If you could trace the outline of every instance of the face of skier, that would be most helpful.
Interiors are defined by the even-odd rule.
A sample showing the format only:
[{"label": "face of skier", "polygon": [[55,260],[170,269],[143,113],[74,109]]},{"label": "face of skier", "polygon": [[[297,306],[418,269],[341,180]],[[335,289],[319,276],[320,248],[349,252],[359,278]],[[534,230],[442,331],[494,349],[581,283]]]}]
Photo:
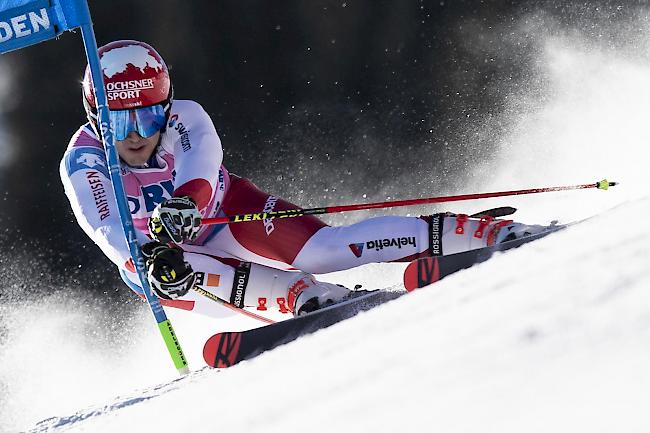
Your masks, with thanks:
[{"label": "face of skier", "polygon": [[116,145],[119,155],[124,162],[131,166],[142,166],[150,159],[157,145],[160,138],[160,131],[147,138],[142,137],[136,131],[131,131],[124,140],[115,140]]}]

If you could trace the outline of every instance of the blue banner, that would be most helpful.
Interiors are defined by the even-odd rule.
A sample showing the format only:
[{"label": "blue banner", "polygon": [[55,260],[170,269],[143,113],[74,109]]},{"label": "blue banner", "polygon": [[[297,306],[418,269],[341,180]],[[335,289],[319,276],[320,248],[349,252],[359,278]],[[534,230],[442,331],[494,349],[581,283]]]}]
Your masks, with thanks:
[{"label": "blue banner", "polygon": [[0,53],[4,53],[32,45],[55,37],[67,30],[72,29],[88,22],[87,7],[84,1],[74,0],[0,0]]}]

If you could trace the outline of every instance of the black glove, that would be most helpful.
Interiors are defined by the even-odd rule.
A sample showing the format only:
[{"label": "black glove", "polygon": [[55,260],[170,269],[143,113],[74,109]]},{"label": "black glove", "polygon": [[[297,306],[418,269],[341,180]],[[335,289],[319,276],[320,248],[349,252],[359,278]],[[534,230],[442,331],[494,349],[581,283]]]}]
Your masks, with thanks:
[{"label": "black glove", "polygon": [[183,251],[177,248],[173,248],[158,242],[155,241],[142,245],[141,250],[146,262],[148,273],[148,280],[153,290],[158,297],[169,300],[176,299],[185,295],[194,285],[195,279],[195,275],[190,265],[183,260]]},{"label": "black glove", "polygon": [[185,241],[195,239],[200,228],[201,219],[201,215],[192,199],[188,197],[175,197],[164,201],[155,208],[149,220],[148,226],[151,234],[154,239],[162,243],[167,243],[172,242],[176,244],[181,244]]}]

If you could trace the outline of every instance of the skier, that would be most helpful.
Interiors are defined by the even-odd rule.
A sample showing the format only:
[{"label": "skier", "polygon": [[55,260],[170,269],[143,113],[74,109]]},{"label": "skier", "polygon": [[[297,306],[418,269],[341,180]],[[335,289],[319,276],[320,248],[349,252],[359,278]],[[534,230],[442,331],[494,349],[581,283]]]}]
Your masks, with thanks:
[{"label": "skier", "polygon": [[[249,180],[232,174],[222,165],[223,153],[220,139],[209,116],[198,103],[188,100],[175,100],[167,66],[156,50],[144,42],[124,40],[110,43],[99,49],[115,142],[121,161],[121,173],[132,217],[147,265],[149,283],[162,303],[218,317],[225,317],[231,311],[214,307],[215,303],[191,288],[198,286],[237,307],[260,311],[278,310],[283,313],[301,314],[350,296],[350,289],[316,280],[312,274],[343,270],[373,262],[409,261],[422,256],[449,254],[494,244],[536,230],[540,227],[489,218],[470,218],[465,215],[438,214],[416,218],[389,216],[373,218],[348,226],[330,227],[315,217],[264,220],[227,225],[201,226],[201,218],[257,212],[296,209],[296,205],[260,190]],[[118,268],[124,281],[142,297],[142,291],[123,233],[107,169],[90,70],[86,68],[82,92],[88,122],[80,127],[71,139],[60,166],[60,175],[78,223]]]}]

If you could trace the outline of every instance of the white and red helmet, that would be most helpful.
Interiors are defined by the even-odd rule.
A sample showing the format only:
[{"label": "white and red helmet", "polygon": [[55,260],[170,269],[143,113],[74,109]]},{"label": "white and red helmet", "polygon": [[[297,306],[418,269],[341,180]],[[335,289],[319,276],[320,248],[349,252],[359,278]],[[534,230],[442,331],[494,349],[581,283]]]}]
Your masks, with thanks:
[{"label": "white and red helmet", "polygon": [[[157,51],[148,44],[133,40],[119,40],[100,47],[98,51],[110,110],[129,110],[161,104],[168,114],[173,98],[173,90],[168,69],[164,61]],[[92,124],[96,129],[97,121],[97,107],[93,83],[89,67],[87,65],[83,82],[83,100],[87,115]]]}]

